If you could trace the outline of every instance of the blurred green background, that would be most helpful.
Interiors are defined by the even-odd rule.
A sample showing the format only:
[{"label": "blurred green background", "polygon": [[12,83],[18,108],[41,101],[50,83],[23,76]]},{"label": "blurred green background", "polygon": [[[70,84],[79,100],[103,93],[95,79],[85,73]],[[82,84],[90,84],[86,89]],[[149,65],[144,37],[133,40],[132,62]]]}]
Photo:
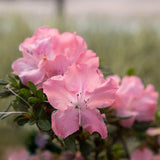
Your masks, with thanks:
[{"label": "blurred green background", "polygon": [[[153,4],[149,6],[149,1],[145,1],[141,0],[140,2],[132,0],[128,2],[125,0],[120,0],[121,4],[115,1],[115,3],[108,0],[93,1],[89,0],[76,2],[72,0],[64,1],[64,5],[49,1],[28,1],[19,0],[15,1],[0,1],[0,58],[0,79],[7,79],[7,76],[12,72],[11,67],[12,62],[22,55],[21,54],[18,49],[19,44],[27,37],[31,37],[36,28],[44,25],[48,25],[52,28],[58,28],[62,32],[67,31],[72,32],[76,31],[78,35],[82,36],[88,44],[88,48],[94,50],[100,58],[101,65],[110,68],[111,72],[124,76],[126,72],[130,68],[135,68],[136,74],[142,78],[144,84],[152,83],[155,87],[157,91],[160,91],[160,76],[159,72],[160,64],[160,23],[159,19],[160,15],[160,10],[155,10],[155,8],[159,2],[155,0]],[[15,125],[12,121],[14,117],[8,118],[10,119],[0,121],[0,154],[6,150],[6,147],[20,146],[22,145],[27,134],[31,131],[30,127],[20,128]],[[9,104],[9,99],[0,99],[0,111]],[[142,12],[146,7],[151,6],[150,10]],[[139,7],[143,6],[142,11],[135,7]],[[131,8],[132,13],[128,8]],[[86,10],[92,8],[92,10]]]}]

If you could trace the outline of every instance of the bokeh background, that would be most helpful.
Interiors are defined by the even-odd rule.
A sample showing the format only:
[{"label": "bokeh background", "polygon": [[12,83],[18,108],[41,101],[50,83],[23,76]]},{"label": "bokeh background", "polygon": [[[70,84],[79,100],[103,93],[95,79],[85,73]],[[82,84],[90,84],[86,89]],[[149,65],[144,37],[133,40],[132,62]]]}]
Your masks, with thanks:
[{"label": "bokeh background", "polygon": [[[19,44],[27,37],[31,37],[36,28],[44,25],[48,25],[53,28],[58,28],[62,32],[67,31],[72,32],[76,32],[84,38],[88,45],[88,48],[94,50],[100,58],[101,66],[106,68],[111,72],[124,76],[129,68],[135,68],[137,76],[140,76],[145,84],[151,83],[155,85],[157,91],[160,91],[160,76],[159,72],[160,68],[160,0],[0,0],[0,79],[7,79],[7,76],[12,72],[11,67],[11,63],[16,59],[21,56],[21,54],[18,49]],[[27,126],[20,128],[13,123],[13,116],[7,120],[0,120],[0,159],[2,159],[2,155],[8,148],[19,147],[23,145],[25,138],[31,131],[34,127]],[[9,99],[0,99],[0,111],[9,104]]]}]

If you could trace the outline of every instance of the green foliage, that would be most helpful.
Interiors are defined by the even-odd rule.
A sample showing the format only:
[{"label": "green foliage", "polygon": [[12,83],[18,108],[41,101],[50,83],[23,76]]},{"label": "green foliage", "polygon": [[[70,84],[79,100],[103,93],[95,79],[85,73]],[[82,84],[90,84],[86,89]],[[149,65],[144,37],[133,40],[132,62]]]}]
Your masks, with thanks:
[{"label": "green foliage", "polygon": [[74,153],[76,153],[76,144],[75,140],[72,136],[68,136],[68,137],[64,139],[65,146],[66,150],[69,150],[73,152]]},{"label": "green foliage", "polygon": [[134,68],[130,68],[127,72],[128,77],[129,76],[136,75],[135,73],[135,69]]},{"label": "green foliage", "polygon": [[124,152],[123,147],[118,143],[117,143],[113,145],[113,150],[112,148],[113,152],[113,155],[115,160],[118,160],[123,156]]},{"label": "green foliage", "polygon": [[51,124],[49,120],[45,119],[41,119],[39,120],[38,120],[37,124],[40,129],[40,130],[45,131],[49,131],[51,128]]},{"label": "green foliage", "polygon": [[30,120],[22,115],[21,115],[17,117],[16,116],[15,120],[19,126],[22,126],[26,124],[26,123]]},{"label": "green foliage", "polygon": [[87,141],[82,141],[78,144],[80,145],[80,150],[83,156],[83,157],[87,158],[86,157],[90,155],[90,154],[93,150],[93,148],[91,144]]}]

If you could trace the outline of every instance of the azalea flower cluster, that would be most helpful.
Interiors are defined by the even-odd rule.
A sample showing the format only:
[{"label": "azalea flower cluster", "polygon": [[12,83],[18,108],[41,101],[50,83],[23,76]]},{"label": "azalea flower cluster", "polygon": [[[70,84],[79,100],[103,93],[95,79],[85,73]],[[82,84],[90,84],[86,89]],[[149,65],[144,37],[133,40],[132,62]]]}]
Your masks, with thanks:
[{"label": "azalea flower cluster", "polygon": [[23,149],[19,150],[11,152],[7,158],[9,158],[6,160],[74,160],[72,159],[77,160],[83,160],[83,157],[78,154],[80,153],[76,153],[76,156],[72,155],[74,154],[70,152],[65,152],[60,156],[58,156],[54,154],[52,154],[52,152],[46,150],[42,152],[40,152],[34,155],[31,155],[26,149]]},{"label": "azalea flower cluster", "polygon": [[124,126],[131,126],[135,120],[142,121],[149,121],[154,119],[154,113],[156,109],[158,93],[154,91],[154,87],[149,84],[145,90],[141,80],[137,77],[124,77],[120,86],[120,78],[117,76],[109,76],[106,81],[98,68],[99,66],[99,59],[93,51],[87,49],[87,45],[83,39],[75,33],[67,33],[60,34],[57,29],[51,29],[47,26],[38,28],[32,37],[26,39],[20,46],[20,50],[23,54],[23,57],[15,61],[12,65],[15,74],[19,76],[23,84],[27,85],[27,82],[30,81],[42,88],[47,97],[49,102],[57,111],[52,114],[52,128],[55,134],[64,138],[65,138],[78,130],[80,125],[91,133],[96,131],[100,133],[103,139],[107,137],[107,130],[102,117],[98,109],[96,108],[105,108],[112,105],[116,106],[117,114],[119,116],[132,116],[129,120],[125,120],[120,123]]},{"label": "azalea flower cluster", "polygon": [[87,49],[87,45],[81,37],[76,35],[76,33],[65,33],[61,34],[55,29],[51,29],[48,27],[41,27],[34,33],[33,37],[27,39],[20,45],[20,49],[23,53],[23,57],[15,61],[12,65],[15,74],[19,76],[23,84],[27,85],[27,81],[31,81],[35,84],[43,88],[44,93],[47,95],[49,103],[58,110],[52,114],[52,128],[55,134],[64,138],[65,138],[78,130],[80,125],[91,133],[96,131],[100,133],[103,139],[107,137],[107,130],[102,117],[98,109],[96,108],[105,108],[111,105],[115,98],[115,94],[117,89],[117,85],[114,80],[110,79],[106,81],[98,68],[99,64],[99,59],[93,51]]},{"label": "azalea flower cluster", "polygon": [[[23,87],[23,89],[18,85],[19,88],[13,89],[17,85],[14,80],[10,88],[9,83],[1,82],[2,85],[6,84],[6,88],[17,97],[18,103],[28,105],[29,109],[25,106],[23,114],[24,115],[17,118],[21,125],[23,119],[23,124],[29,121],[37,124],[39,128],[49,132],[51,137],[54,138],[53,134],[58,137],[66,138],[73,134],[82,133],[82,129],[90,133],[97,132],[100,134],[102,139],[104,139],[108,136],[110,129],[114,124],[118,129],[113,133],[113,137],[122,137],[121,135],[117,135],[117,132],[121,133],[123,129],[129,129],[133,132],[132,127],[134,128],[135,123],[149,123],[154,121],[157,108],[158,92],[156,92],[153,85],[149,84],[145,88],[140,78],[134,75],[125,75],[122,79],[117,75],[112,75],[105,77],[99,68],[99,59],[93,51],[88,49],[86,43],[83,38],[74,33],[65,32],[61,34],[57,29],[51,29],[47,26],[44,26],[37,29],[32,37],[25,39],[19,48],[23,55],[22,57],[13,62],[12,67],[14,74],[18,76]],[[85,140],[89,137],[85,135],[76,137],[78,141]],[[42,116],[40,111],[36,111],[41,107],[45,115]],[[108,142],[100,141],[106,148]],[[17,109],[17,102],[14,102],[13,107]],[[53,135],[50,131],[50,121]],[[96,150],[97,156],[100,150]],[[24,153],[28,156],[27,152]]]}]

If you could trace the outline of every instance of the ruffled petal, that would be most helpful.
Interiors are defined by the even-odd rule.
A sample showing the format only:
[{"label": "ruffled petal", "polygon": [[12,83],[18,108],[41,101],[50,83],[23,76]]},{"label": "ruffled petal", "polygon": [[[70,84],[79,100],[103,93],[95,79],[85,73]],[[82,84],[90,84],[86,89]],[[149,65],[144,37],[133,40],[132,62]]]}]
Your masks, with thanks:
[{"label": "ruffled petal", "polygon": [[88,97],[87,104],[88,107],[92,109],[95,108],[104,108],[110,106],[114,102],[117,89],[117,84],[113,79],[109,79],[109,80],[105,82],[102,86],[96,88],[93,92],[87,93],[86,92],[86,97]]},{"label": "ruffled petal", "polygon": [[31,62],[29,58],[28,61],[24,58],[19,58],[19,59],[15,61],[12,65],[12,69],[13,69],[15,74],[17,74],[20,78],[23,84],[26,85],[27,85],[28,80],[29,81],[31,81],[36,85],[42,82],[44,78],[45,74],[45,71],[42,69],[37,68],[37,66],[33,65],[35,64]]},{"label": "ruffled petal", "polygon": [[66,87],[68,90],[73,91],[81,91],[85,92],[86,91],[93,91],[101,83],[99,74],[98,74],[96,69],[95,68],[91,68],[86,65],[72,65],[72,66],[68,68],[68,70],[65,74],[64,76]]},{"label": "ruffled petal", "polygon": [[85,64],[91,67],[93,67],[98,68],[99,66],[99,57],[97,57],[95,53],[91,50],[87,50],[89,51],[84,52],[81,54],[80,55],[78,58],[76,62],[76,64]]},{"label": "ruffled petal", "polygon": [[117,93],[118,95],[122,95],[127,94],[129,96],[137,96],[141,95],[142,91],[143,93],[144,87],[142,83],[141,79],[135,76],[125,76],[122,80],[121,86],[120,87]]},{"label": "ruffled petal", "polygon": [[136,99],[135,100],[133,105],[135,106],[135,109],[138,113],[137,117],[135,118],[139,121],[150,121],[154,120],[154,115],[157,108],[157,102],[158,96],[158,92],[156,92],[154,91],[154,87],[152,85],[148,85],[146,89],[144,91],[142,95]]},{"label": "ruffled petal", "polygon": [[73,93],[69,92],[65,87],[63,79],[63,76],[55,76],[53,77],[52,78],[47,80],[47,81],[43,83],[43,90],[46,95],[47,95],[49,103],[55,108],[60,110],[63,111],[69,108],[72,108],[76,106],[72,103],[72,102],[76,101],[73,99],[75,99]]},{"label": "ruffled petal", "polygon": [[139,149],[134,151],[131,155],[131,160],[153,160],[153,155],[152,151],[147,148],[145,148],[141,150]]},{"label": "ruffled petal", "polygon": [[77,131],[79,128],[79,113],[77,109],[67,109],[69,110],[62,111],[58,111],[52,114],[52,128],[55,134],[58,136],[65,138],[70,135]]},{"label": "ruffled petal", "polygon": [[83,128],[90,132],[91,135],[94,132],[98,132],[101,136],[102,138],[106,138],[107,136],[107,129],[102,117],[100,113],[97,109],[92,110],[88,109],[82,109],[80,113],[81,124]]}]

